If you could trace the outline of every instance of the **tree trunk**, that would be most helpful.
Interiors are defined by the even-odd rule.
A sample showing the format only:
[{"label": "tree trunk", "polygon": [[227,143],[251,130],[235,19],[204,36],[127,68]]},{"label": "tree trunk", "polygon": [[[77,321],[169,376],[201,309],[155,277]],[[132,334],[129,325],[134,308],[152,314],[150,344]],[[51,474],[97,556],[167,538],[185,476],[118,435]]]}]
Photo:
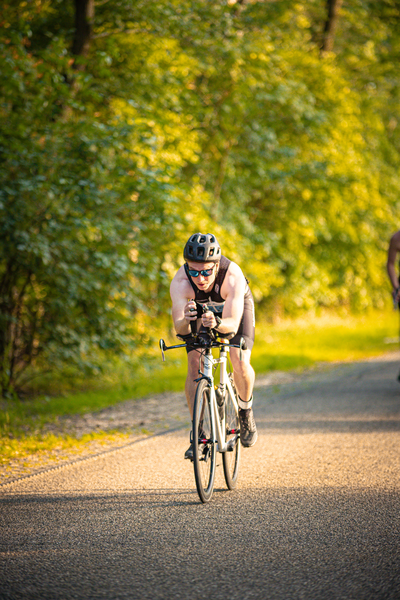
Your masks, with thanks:
[{"label": "tree trunk", "polygon": [[342,0],[327,0],[327,9],[328,13],[326,22],[324,28],[323,39],[321,50],[322,53],[326,52],[330,52],[333,50],[335,34],[340,10],[342,4]]},{"label": "tree trunk", "polygon": [[80,56],[87,56],[90,44],[94,17],[94,0],[75,0],[75,31],[72,49],[72,54]]}]

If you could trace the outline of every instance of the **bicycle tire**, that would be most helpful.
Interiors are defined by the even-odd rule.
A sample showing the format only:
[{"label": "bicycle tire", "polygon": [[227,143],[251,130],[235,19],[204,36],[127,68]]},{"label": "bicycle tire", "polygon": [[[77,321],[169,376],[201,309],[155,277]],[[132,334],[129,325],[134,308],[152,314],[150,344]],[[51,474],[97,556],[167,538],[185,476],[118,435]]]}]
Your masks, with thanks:
[{"label": "bicycle tire", "polygon": [[213,493],[216,465],[216,446],[214,426],[214,422],[211,416],[211,411],[210,388],[206,380],[202,379],[199,383],[196,390],[195,400],[194,404],[192,438],[193,440],[193,458],[196,487],[200,499],[204,504],[210,500]]},{"label": "bicycle tire", "polygon": [[[227,389],[225,401],[225,415],[226,437],[227,443],[231,442],[233,449],[222,454],[224,475],[226,484],[230,491],[236,488],[239,470],[240,452],[241,447],[240,442],[240,427],[238,414],[229,392]],[[236,406],[238,401],[238,396],[231,377],[231,382],[236,400]]]}]

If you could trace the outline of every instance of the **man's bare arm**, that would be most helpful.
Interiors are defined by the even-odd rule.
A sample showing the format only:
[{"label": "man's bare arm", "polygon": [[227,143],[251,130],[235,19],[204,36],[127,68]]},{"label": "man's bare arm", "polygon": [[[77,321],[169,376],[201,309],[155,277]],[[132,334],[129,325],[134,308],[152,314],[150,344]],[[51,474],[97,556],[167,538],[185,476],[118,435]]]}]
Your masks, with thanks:
[{"label": "man's bare arm", "polygon": [[182,277],[179,271],[171,282],[170,292],[172,303],[172,316],[176,333],[182,335],[187,335],[191,333],[190,322],[196,320],[197,316],[196,312],[192,317],[190,314],[191,309],[195,311],[196,305],[193,299],[193,291],[186,281]]}]

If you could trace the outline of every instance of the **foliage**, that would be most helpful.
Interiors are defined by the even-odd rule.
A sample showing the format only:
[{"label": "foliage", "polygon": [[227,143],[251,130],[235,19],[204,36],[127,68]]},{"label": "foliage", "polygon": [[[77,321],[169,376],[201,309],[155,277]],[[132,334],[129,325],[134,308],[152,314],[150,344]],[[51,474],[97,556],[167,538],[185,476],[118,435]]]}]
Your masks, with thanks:
[{"label": "foliage", "polygon": [[[27,51],[26,39],[10,31],[1,48],[7,69],[2,70],[3,82],[0,173],[3,184],[0,194],[1,223],[0,254],[1,327],[0,332],[0,386],[5,393],[24,384],[24,372],[33,360],[38,360],[48,369],[62,363],[78,361],[82,368],[96,367],[96,349],[115,351],[125,349],[140,332],[132,317],[149,304],[148,291],[142,285],[144,265],[137,260],[137,248],[151,255],[155,243],[154,232],[169,231],[175,218],[166,210],[174,199],[157,171],[140,167],[141,157],[131,149],[131,129],[121,119],[102,123],[89,104],[83,103],[60,75],[60,71],[68,72],[68,57],[58,58],[62,54],[58,43],[50,44],[35,57]],[[82,99],[94,97],[83,77],[76,80]],[[158,277],[159,267],[155,264],[148,276]]]},{"label": "foliage", "polygon": [[260,314],[296,314],[322,307],[347,306],[357,310],[384,306],[388,297],[384,267],[388,238],[395,229],[399,202],[400,141],[397,110],[399,98],[399,0],[351,0],[342,5],[332,53],[321,53],[322,33],[327,16],[324,2],[258,2],[175,0],[96,2],[87,56],[76,56],[71,51],[74,35],[74,2],[31,0],[5,4],[0,34],[1,77],[0,108],[0,359],[0,387],[5,395],[22,388],[33,366],[42,370],[73,361],[82,368],[98,368],[105,356],[151,340],[151,332],[166,321],[169,282],[181,260],[182,246],[192,230],[216,232],[226,255],[240,263],[249,278]]}]

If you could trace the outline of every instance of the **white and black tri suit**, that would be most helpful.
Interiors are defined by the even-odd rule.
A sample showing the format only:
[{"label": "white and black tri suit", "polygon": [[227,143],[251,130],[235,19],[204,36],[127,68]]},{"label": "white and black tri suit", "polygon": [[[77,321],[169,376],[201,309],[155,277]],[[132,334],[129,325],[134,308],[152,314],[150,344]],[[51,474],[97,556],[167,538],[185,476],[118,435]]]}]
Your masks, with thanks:
[{"label": "white and black tri suit", "polygon": [[[212,290],[207,292],[198,289],[189,274],[187,265],[184,266],[186,275],[194,291],[194,299],[199,305],[206,304],[210,311],[222,318],[225,300],[221,295],[221,288],[231,261],[222,255],[221,257],[219,268]],[[244,298],[244,308],[243,313],[238,330],[235,335],[230,341],[230,343],[239,344],[241,336],[245,339],[247,348],[251,350],[254,344],[255,330],[255,323],[254,302],[252,294],[246,279],[246,286]],[[201,333],[202,328],[198,329]]]}]

